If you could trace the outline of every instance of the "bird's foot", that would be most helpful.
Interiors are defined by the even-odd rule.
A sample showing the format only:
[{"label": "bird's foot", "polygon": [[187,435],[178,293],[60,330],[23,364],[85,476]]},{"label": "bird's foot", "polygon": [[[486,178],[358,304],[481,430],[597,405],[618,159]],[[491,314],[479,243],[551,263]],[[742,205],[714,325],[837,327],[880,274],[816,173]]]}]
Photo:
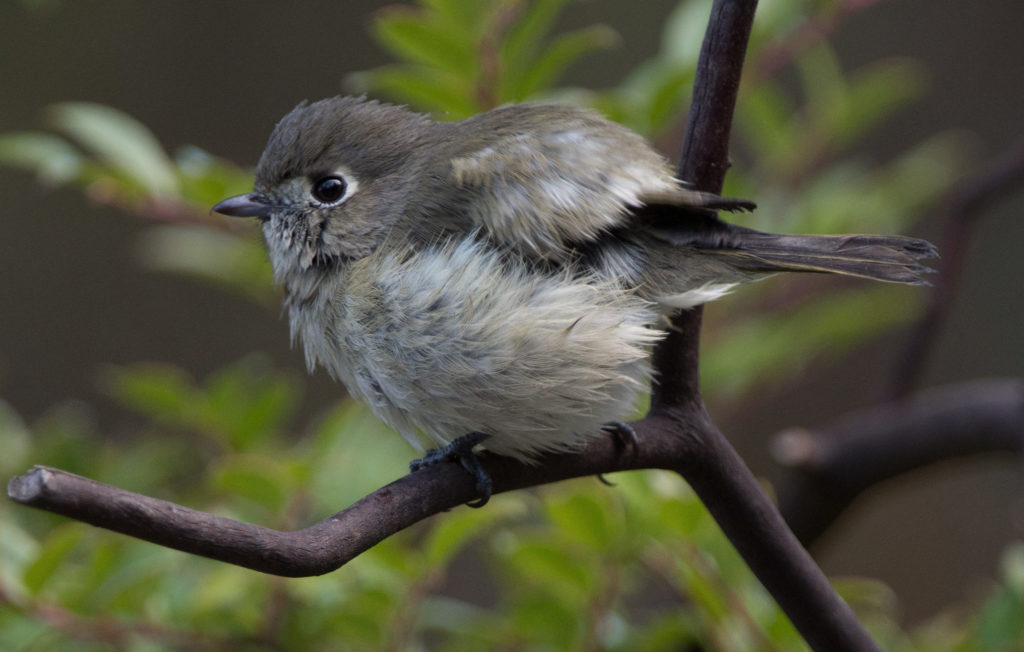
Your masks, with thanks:
[{"label": "bird's foot", "polygon": [[623,448],[631,448],[635,450],[639,447],[639,440],[635,430],[629,423],[618,421],[611,421],[601,425],[601,430],[611,435],[616,444]]},{"label": "bird's foot", "polygon": [[[611,421],[602,425],[600,429],[604,432],[611,435],[618,448],[623,449],[629,448],[636,450],[639,446],[639,440],[634,428],[630,424],[620,421]],[[604,484],[610,486],[614,486],[614,483],[606,479],[603,474],[598,474],[596,478]]]},{"label": "bird's foot", "polygon": [[478,508],[484,506],[489,500],[492,490],[492,481],[473,449],[477,445],[490,437],[486,433],[478,432],[472,432],[453,440],[443,447],[426,451],[424,457],[410,462],[410,473],[439,463],[456,461],[474,478],[480,498],[467,504],[471,507]]}]

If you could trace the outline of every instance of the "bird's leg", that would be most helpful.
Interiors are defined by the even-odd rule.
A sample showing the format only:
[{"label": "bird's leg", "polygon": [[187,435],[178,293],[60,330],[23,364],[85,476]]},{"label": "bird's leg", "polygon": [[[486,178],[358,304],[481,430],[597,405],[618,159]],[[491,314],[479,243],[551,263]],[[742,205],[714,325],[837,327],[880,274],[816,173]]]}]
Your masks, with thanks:
[{"label": "bird's leg", "polygon": [[411,461],[409,467],[412,472],[443,462],[457,461],[476,481],[476,489],[480,495],[480,499],[466,504],[471,507],[480,508],[489,501],[492,489],[492,480],[481,464],[473,448],[490,436],[486,433],[478,432],[472,432],[455,439],[443,447],[428,450],[423,458]]},{"label": "bird's leg", "polygon": [[[634,429],[630,424],[620,421],[611,421],[602,425],[600,430],[611,435],[618,448],[623,449],[630,448],[636,451],[639,446],[639,440]],[[614,483],[606,479],[603,474],[598,474],[596,478],[604,484],[610,486],[614,486]]]}]

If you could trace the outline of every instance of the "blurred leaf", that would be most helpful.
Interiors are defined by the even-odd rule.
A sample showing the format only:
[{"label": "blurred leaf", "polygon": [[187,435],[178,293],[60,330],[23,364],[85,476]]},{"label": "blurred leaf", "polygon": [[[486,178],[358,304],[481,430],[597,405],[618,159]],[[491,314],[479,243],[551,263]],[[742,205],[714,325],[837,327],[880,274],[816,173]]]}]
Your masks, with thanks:
[{"label": "blurred leaf", "polygon": [[118,171],[153,196],[172,196],[178,193],[178,182],[174,167],[154,135],[143,125],[123,112],[103,105],[81,102],[71,102],[51,106],[50,113],[53,123]]},{"label": "blurred leaf", "polygon": [[443,596],[432,596],[424,601],[421,606],[422,620],[430,630],[444,630],[451,634],[458,635],[460,642],[481,646],[486,640],[472,638],[472,624],[485,620],[489,614],[488,610],[472,603]]},{"label": "blurred leaf", "polygon": [[202,418],[208,424],[228,436],[233,450],[248,450],[266,441],[269,437],[282,428],[293,415],[298,399],[298,388],[294,380],[286,375],[274,372],[268,360],[261,355],[250,355],[211,375],[205,383],[205,397]]},{"label": "blurred leaf", "polygon": [[221,460],[212,479],[214,487],[227,494],[246,498],[272,514],[283,510],[291,496],[299,489],[288,467],[275,460],[256,455],[233,455]]},{"label": "blurred leaf", "polygon": [[176,151],[175,161],[178,171],[182,197],[200,206],[200,212],[206,214],[211,206],[227,197],[248,192],[253,186],[253,171],[216,157],[202,149],[194,146],[183,146]]},{"label": "blurred leaf", "polygon": [[884,120],[921,97],[926,87],[926,73],[919,63],[906,59],[892,59],[875,62],[857,71],[849,81],[848,91],[848,106],[845,112],[834,111],[828,116],[829,124],[839,145],[848,146],[877,126]]},{"label": "blurred leaf", "polygon": [[711,12],[711,0],[681,1],[665,20],[661,41],[661,48],[658,56],[663,60],[677,67],[695,68],[700,49]]},{"label": "blurred leaf", "polygon": [[977,615],[973,627],[974,639],[979,650],[1002,652],[1019,652],[1021,643],[1024,639],[1024,621],[1020,616],[1024,611],[1024,544],[1016,542],[1004,551],[1002,562],[1002,582],[988,597]]},{"label": "blurred leaf", "polygon": [[[433,12],[437,19],[450,23],[452,27],[456,28],[470,35],[477,35],[477,31],[497,7],[510,4],[510,0],[421,0],[420,4],[425,8]],[[519,0],[511,0],[512,4]]]},{"label": "blurred leaf", "polygon": [[477,73],[477,57],[472,41],[461,27],[443,19],[447,14],[417,10],[409,7],[395,5],[377,12],[373,25],[374,34],[379,42],[399,58],[444,70],[465,78],[473,78]]},{"label": "blurred leaf", "polygon": [[617,43],[617,35],[609,28],[597,25],[562,34],[549,40],[548,34],[567,0],[492,0],[488,2],[460,0],[421,0],[416,7],[403,6],[389,7],[377,13],[373,31],[378,41],[402,62],[350,75],[346,79],[346,87],[356,92],[375,92],[438,114],[445,119],[460,119],[490,108],[496,103],[524,100],[549,89],[571,64],[587,53]]},{"label": "blurred leaf", "polygon": [[[745,140],[753,149],[753,155],[767,168],[779,165],[793,155],[793,144],[796,140],[794,115],[796,110],[789,98],[776,86],[771,84],[761,84],[750,90],[737,108],[736,117],[736,125]],[[794,163],[786,162],[786,169],[793,167]]]},{"label": "blurred leaf", "polygon": [[25,577],[30,566],[38,560],[41,544],[35,537],[12,518],[9,508],[0,510],[0,521],[3,527],[3,535],[0,539],[0,586],[3,586],[8,601],[22,600],[26,598],[28,593],[35,590],[26,585]]},{"label": "blurred leaf", "polygon": [[194,385],[194,381],[180,368],[167,364],[142,363],[127,367],[109,367],[102,375],[101,382],[106,390],[125,405],[164,422],[171,421],[177,423],[187,422],[193,407],[199,400]]},{"label": "blurred leaf", "polygon": [[27,462],[27,457],[32,448],[31,436],[27,426],[20,416],[6,401],[0,400],[0,450],[3,454],[0,458],[0,476],[9,476],[22,471]]},{"label": "blurred leaf", "polygon": [[317,501],[316,508],[323,510],[337,510],[338,506],[350,504],[386,482],[408,473],[408,464],[417,452],[395,432],[374,416],[364,404],[349,399],[335,407],[322,421],[311,428],[313,434],[303,441],[308,445],[308,455],[318,462],[313,468],[308,490]]},{"label": "blurred leaf", "polygon": [[53,135],[31,132],[0,134],[0,162],[10,166],[34,171],[45,181],[56,183],[64,183],[76,178],[80,171],[82,163],[82,155],[75,147],[63,139]]},{"label": "blurred leaf", "polygon": [[262,305],[270,306],[279,304],[279,295],[273,286],[272,272],[265,250],[260,240],[254,237],[243,237],[212,230],[206,227],[178,225],[151,227],[138,238],[137,255],[141,263],[152,269],[185,275],[212,282],[239,292]]},{"label": "blurred leaf", "polygon": [[1003,553],[1001,562],[1001,566],[1003,578],[1008,590],[1021,596],[1024,597],[1024,544],[1018,541],[1010,545]]},{"label": "blurred leaf", "polygon": [[484,535],[487,529],[496,521],[503,518],[503,511],[507,512],[506,506],[510,505],[512,501],[496,501],[496,510],[461,510],[450,514],[430,531],[422,547],[428,563],[435,566],[441,566],[450,563],[453,557],[473,539]]},{"label": "blurred leaf", "polygon": [[62,566],[67,558],[74,553],[82,541],[82,529],[72,524],[66,524],[49,533],[39,549],[33,562],[26,568],[22,579],[27,590],[34,594],[39,593]]},{"label": "blurred leaf", "polygon": [[536,592],[543,586],[543,591],[560,596],[564,603],[572,604],[594,589],[595,581],[595,571],[591,559],[582,556],[576,551],[562,547],[552,546],[549,541],[535,541],[521,544],[511,556],[505,559],[512,569]]},{"label": "blurred leaf", "polygon": [[569,605],[553,597],[537,594],[525,597],[517,602],[511,610],[511,625],[520,637],[544,649],[564,650],[577,649],[578,645],[574,644],[578,638],[580,630],[579,613]]},{"label": "blurred leaf", "polygon": [[441,118],[455,120],[475,114],[479,110],[473,96],[473,87],[468,80],[437,70],[420,66],[406,65],[382,66],[373,70],[350,74],[346,78],[346,87],[354,92],[371,92],[388,96],[424,110],[440,113]]},{"label": "blurred leaf", "polygon": [[[921,293],[905,288],[879,284],[861,289],[830,293],[827,297],[815,299],[802,306],[781,313],[748,318],[723,333],[719,333],[706,349],[701,371],[702,383],[714,392],[731,393],[741,392],[769,374],[776,382],[801,370],[812,357],[835,356],[847,351],[856,343],[871,335],[887,330],[912,316],[923,297]],[[872,315],[870,320],[860,318],[867,314]]]},{"label": "blurred leaf", "polygon": [[520,76],[530,67],[538,50],[542,48],[543,39],[549,34],[560,14],[569,0],[535,0],[531,2],[508,3],[521,12],[519,19],[510,26],[501,48],[501,59],[512,77]]},{"label": "blurred leaf", "polygon": [[610,47],[618,42],[618,34],[610,28],[602,25],[596,25],[559,36],[533,60],[523,73],[521,78],[514,79],[502,96],[503,101],[522,101],[548,88],[579,58],[593,51]]},{"label": "blurred leaf", "polygon": [[188,620],[198,626],[239,633],[259,631],[265,623],[269,578],[236,567],[220,564],[210,564],[201,577],[201,582],[193,583],[191,596],[186,605]]},{"label": "blurred leaf", "polygon": [[591,496],[576,493],[563,500],[552,499],[546,502],[547,513],[553,524],[562,532],[570,537],[595,549],[608,550],[618,535],[618,531],[609,521],[609,505],[600,503]]}]

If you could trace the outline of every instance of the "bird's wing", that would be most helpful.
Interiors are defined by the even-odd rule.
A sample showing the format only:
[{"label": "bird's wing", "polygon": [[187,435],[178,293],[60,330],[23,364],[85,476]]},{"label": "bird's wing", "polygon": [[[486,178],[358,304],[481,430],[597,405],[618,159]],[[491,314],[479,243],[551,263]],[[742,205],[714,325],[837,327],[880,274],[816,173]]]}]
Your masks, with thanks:
[{"label": "bird's wing", "polygon": [[639,135],[587,111],[565,107],[561,113],[539,117],[526,106],[507,108],[520,114],[510,115],[505,128],[480,135],[475,146],[452,160],[451,179],[469,199],[465,204],[476,228],[481,228],[494,240],[532,257],[558,261],[576,246],[596,240],[606,232],[628,225],[633,210],[648,203],[714,207],[717,196],[689,190],[676,180],[666,160],[654,151]]}]

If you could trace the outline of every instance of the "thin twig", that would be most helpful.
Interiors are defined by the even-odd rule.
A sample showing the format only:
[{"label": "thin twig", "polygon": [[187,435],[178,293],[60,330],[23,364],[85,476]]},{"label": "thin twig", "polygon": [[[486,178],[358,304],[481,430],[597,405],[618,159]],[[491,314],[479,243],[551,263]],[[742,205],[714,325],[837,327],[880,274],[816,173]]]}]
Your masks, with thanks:
[{"label": "thin twig", "polygon": [[923,370],[925,362],[949,310],[953,297],[961,279],[970,243],[980,216],[993,205],[1024,185],[1024,140],[1023,138],[986,169],[954,188],[944,201],[945,216],[940,220],[946,224],[939,248],[941,256],[938,266],[938,273],[927,304],[920,317],[909,330],[904,349],[897,359],[882,400],[894,400],[907,396],[913,389]]}]

